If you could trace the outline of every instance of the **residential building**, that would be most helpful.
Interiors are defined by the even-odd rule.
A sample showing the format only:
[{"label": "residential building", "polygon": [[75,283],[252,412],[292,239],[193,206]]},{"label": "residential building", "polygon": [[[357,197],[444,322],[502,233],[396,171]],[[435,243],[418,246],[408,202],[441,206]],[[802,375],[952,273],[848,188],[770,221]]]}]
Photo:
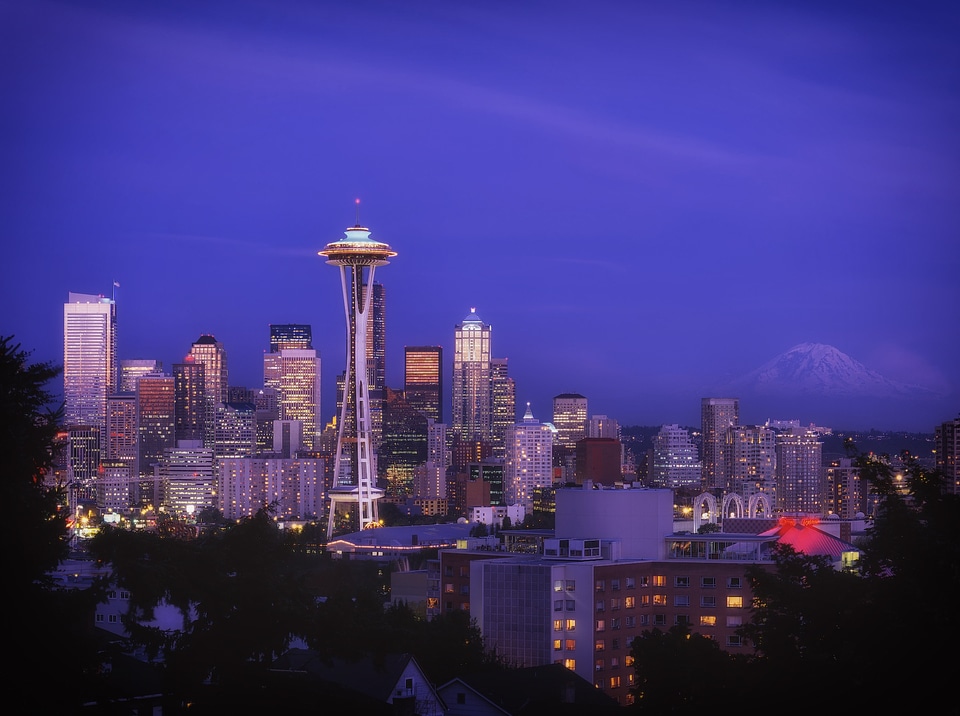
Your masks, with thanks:
[{"label": "residential building", "polygon": [[935,428],[935,468],[942,473],[945,479],[945,489],[954,494],[960,494],[960,417],[942,423]]},{"label": "residential building", "polygon": [[217,482],[214,471],[214,453],[212,448],[205,447],[200,440],[186,441],[177,442],[177,446],[164,448],[161,458],[155,469],[159,484],[160,502],[161,508],[167,513],[176,517],[188,517],[196,515],[207,508],[220,508],[217,496]]},{"label": "residential building", "polygon": [[726,444],[726,431],[730,426],[739,425],[739,398],[702,398],[701,403],[701,453],[702,473],[701,486],[708,490],[726,489],[729,485],[729,477],[727,473]]},{"label": "residential building", "polygon": [[786,514],[798,514],[821,515],[824,507],[824,474],[822,462],[822,443],[817,432],[800,428],[794,428],[777,434],[776,451],[776,511]]},{"label": "residential building", "polygon": [[726,444],[725,448],[726,472],[731,490],[748,500],[756,494],[765,493],[773,500],[775,496],[776,438],[776,431],[770,427],[758,425],[734,425],[727,428],[725,436]]},{"label": "residential building", "polygon": [[507,435],[504,481],[507,495],[507,505],[522,503],[527,513],[533,510],[534,489],[553,484],[552,457],[554,436],[550,426],[534,418],[529,402],[522,420],[514,425]]},{"label": "residential building", "polygon": [[688,430],[676,424],[663,425],[653,440],[653,458],[651,470],[648,477],[649,484],[654,487],[664,487],[673,489],[699,486],[701,482],[701,465],[697,449]]}]

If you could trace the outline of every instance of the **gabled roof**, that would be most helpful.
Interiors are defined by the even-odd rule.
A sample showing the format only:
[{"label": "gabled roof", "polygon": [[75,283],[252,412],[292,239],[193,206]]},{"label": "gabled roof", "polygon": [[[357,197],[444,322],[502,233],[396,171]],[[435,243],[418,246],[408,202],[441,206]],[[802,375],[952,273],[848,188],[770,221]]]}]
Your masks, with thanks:
[{"label": "gabled roof", "polygon": [[379,658],[367,656],[355,661],[340,659],[324,659],[315,650],[292,648],[276,659],[271,670],[278,671],[302,672],[322,680],[366,694],[378,700],[386,702],[391,698],[394,689],[411,660],[418,670],[422,671],[411,653],[389,654]]},{"label": "gabled roof", "polygon": [[476,673],[453,680],[441,687],[440,691],[444,691],[448,685],[458,681],[468,687],[491,703],[513,716],[530,716],[541,713],[560,714],[586,713],[593,714],[621,714],[621,708],[616,701],[574,672],[559,664],[549,664],[541,666]]},{"label": "gabled roof", "polygon": [[803,554],[829,556],[833,562],[841,560],[843,552],[860,551],[856,546],[829,533],[819,529],[812,523],[802,520],[782,518],[776,527],[761,533],[765,537],[778,537],[778,542],[789,545]]}]

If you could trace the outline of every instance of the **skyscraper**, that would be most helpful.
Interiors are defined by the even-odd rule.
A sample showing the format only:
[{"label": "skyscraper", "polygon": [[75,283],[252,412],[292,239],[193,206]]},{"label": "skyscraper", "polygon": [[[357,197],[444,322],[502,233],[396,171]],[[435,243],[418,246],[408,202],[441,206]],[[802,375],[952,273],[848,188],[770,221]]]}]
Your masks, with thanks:
[{"label": "skyscraper", "polygon": [[817,433],[809,430],[795,428],[778,433],[776,447],[776,509],[781,512],[791,514],[806,514],[821,515],[824,503],[824,470],[822,464],[822,443]]},{"label": "skyscraper", "polygon": [[701,402],[701,430],[702,448],[701,452],[702,470],[702,488],[707,489],[727,489],[729,479],[726,473],[726,431],[728,427],[739,424],[739,400],[735,398],[703,398]]},{"label": "skyscraper", "polygon": [[734,425],[727,428],[725,435],[726,444],[725,448],[726,472],[731,489],[747,499],[760,492],[768,493],[772,499],[775,492],[776,444],[776,431],[766,426],[758,425],[746,426]]},{"label": "skyscraper", "polygon": [[105,441],[107,397],[117,392],[118,371],[117,358],[117,316],[115,300],[101,296],[70,292],[64,307],[63,339],[64,351],[63,375],[64,385],[64,422],[68,425],[95,426],[100,432],[101,442]]},{"label": "skyscraper", "polygon": [[505,459],[505,447],[507,431],[516,423],[516,413],[515,380],[508,375],[508,358],[492,358],[490,364],[492,408],[491,413],[492,451],[493,457],[501,460]]},{"label": "skyscraper", "polygon": [[576,393],[564,393],[553,397],[553,424],[557,431],[556,444],[568,450],[574,450],[577,442],[587,436],[587,397]]},{"label": "skyscraper", "polygon": [[204,436],[206,415],[206,385],[204,364],[196,360],[192,355],[188,355],[183,363],[173,364],[173,374],[175,390],[175,440],[203,440]]},{"label": "skyscraper", "polygon": [[[376,459],[373,449],[367,356],[368,325],[373,306],[373,292],[366,288],[374,285],[375,268],[389,263],[388,259],[397,255],[388,244],[371,239],[369,229],[360,225],[358,216],[358,223],[345,231],[345,238],[329,243],[318,254],[327,258],[327,263],[339,267],[344,308],[347,318],[347,360],[341,413],[338,422],[338,436],[334,475],[334,485],[330,492],[330,511],[328,523],[328,539],[332,537],[338,505],[353,503],[357,504],[359,528],[363,529],[378,524],[377,500],[383,493],[376,486]],[[353,419],[347,421],[348,412]]]},{"label": "skyscraper", "polygon": [[522,420],[514,425],[508,433],[507,440],[504,479],[508,505],[523,504],[527,512],[532,511],[534,492],[537,488],[551,486],[553,482],[552,471],[552,452],[554,436],[551,427],[535,419],[528,403]]},{"label": "skyscraper", "polygon": [[203,441],[205,446],[212,449],[215,438],[217,408],[219,404],[227,402],[228,378],[227,356],[223,346],[213,335],[203,334],[192,345],[189,355],[186,360],[192,360],[204,365],[204,424]]},{"label": "skyscraper", "polygon": [[313,450],[318,441],[322,423],[320,414],[321,404],[321,362],[317,351],[312,347],[310,326],[301,324],[271,325],[270,353],[264,354],[264,388],[273,390],[277,398],[278,419],[285,421],[295,420],[301,422],[304,449]]},{"label": "skyscraper", "polygon": [[935,428],[935,466],[945,477],[944,489],[948,492],[954,494],[960,494],[960,417],[953,420],[942,423]]},{"label": "skyscraper", "polygon": [[123,393],[127,392],[132,393],[136,391],[136,383],[140,376],[150,373],[159,373],[163,371],[162,361],[151,359],[121,359],[119,362],[118,392]]},{"label": "skyscraper", "polygon": [[141,376],[137,385],[137,410],[138,454],[137,473],[140,481],[132,496],[135,504],[141,507],[159,506],[159,496],[156,486],[154,467],[162,460],[164,450],[175,446],[175,386],[174,377],[156,373]]},{"label": "skyscraper", "polygon": [[472,307],[469,315],[455,327],[454,341],[452,415],[451,428],[458,438],[465,441],[490,440],[492,435],[491,337],[493,328],[481,320]]},{"label": "skyscraper", "polygon": [[653,441],[653,463],[649,478],[651,486],[674,489],[684,487],[695,487],[700,485],[701,475],[701,467],[696,447],[691,438],[689,431],[676,424],[662,426]]},{"label": "skyscraper", "polygon": [[404,392],[407,403],[437,423],[442,422],[443,391],[442,386],[442,346],[404,346]]}]

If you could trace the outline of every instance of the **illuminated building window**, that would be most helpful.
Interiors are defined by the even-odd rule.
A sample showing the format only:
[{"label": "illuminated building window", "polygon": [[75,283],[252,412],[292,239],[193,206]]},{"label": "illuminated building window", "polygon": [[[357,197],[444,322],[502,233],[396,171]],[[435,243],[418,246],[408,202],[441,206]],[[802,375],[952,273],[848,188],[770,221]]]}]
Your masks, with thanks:
[{"label": "illuminated building window", "polygon": [[645,594],[640,596],[640,602],[641,606],[649,606],[651,602],[651,598],[649,594]]},{"label": "illuminated building window", "polygon": [[574,651],[576,648],[576,640],[572,639],[565,639],[565,650],[570,651]]},{"label": "illuminated building window", "polygon": [[653,594],[653,605],[667,605],[667,594]]},{"label": "illuminated building window", "polygon": [[612,676],[609,680],[609,684],[610,688],[619,688],[621,684],[621,676]]},{"label": "illuminated building window", "polygon": [[630,655],[626,655],[624,659],[624,666],[628,667],[632,667],[634,664],[634,657]]},{"label": "illuminated building window", "polygon": [[625,696],[625,704],[627,705],[631,705],[633,704],[635,700],[635,696],[631,693],[627,693]]},{"label": "illuminated building window", "polygon": [[604,631],[605,629],[605,621],[603,620],[597,620],[596,623],[595,631],[600,632]]},{"label": "illuminated building window", "polygon": [[603,659],[597,659],[595,663],[595,671],[599,672],[600,670],[601,672],[604,668],[605,663]]},{"label": "illuminated building window", "polygon": [[567,619],[565,625],[566,631],[571,631],[575,630],[576,626],[576,619]]},{"label": "illuminated building window", "polygon": [[598,651],[604,651],[606,645],[604,640],[600,639],[597,639],[595,643],[595,650]]},{"label": "illuminated building window", "polygon": [[652,585],[658,587],[662,587],[666,585],[666,577],[661,575],[657,575],[652,577]]},{"label": "illuminated building window", "polygon": [[743,604],[743,596],[728,596],[726,599],[726,606],[729,608],[742,608]]},{"label": "illuminated building window", "polygon": [[562,640],[560,639],[555,639],[553,643],[553,647],[555,651],[560,651],[562,647]]},{"label": "illuminated building window", "polygon": [[701,615],[700,620],[700,627],[712,627],[716,626],[717,619],[715,615]]},{"label": "illuminated building window", "polygon": [[571,658],[563,660],[563,665],[567,668],[574,671],[576,670],[576,660]]},{"label": "illuminated building window", "polygon": [[554,631],[562,631],[563,629],[563,621],[559,619],[557,619],[553,621],[554,627]]},{"label": "illuminated building window", "polygon": [[445,594],[446,593],[454,593],[454,585],[451,583],[446,583],[444,587]]},{"label": "illuminated building window", "polygon": [[624,599],[624,607],[627,609],[631,609],[635,607],[635,597],[629,596]]},{"label": "illuminated building window", "polygon": [[566,580],[565,585],[566,591],[570,592],[575,591],[575,580]]}]

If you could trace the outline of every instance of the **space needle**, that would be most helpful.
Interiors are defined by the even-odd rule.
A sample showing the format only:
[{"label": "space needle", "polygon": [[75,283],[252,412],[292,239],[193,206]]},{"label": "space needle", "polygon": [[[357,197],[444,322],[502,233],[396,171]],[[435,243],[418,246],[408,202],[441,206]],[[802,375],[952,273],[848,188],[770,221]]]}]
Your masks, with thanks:
[{"label": "space needle", "polygon": [[338,506],[357,505],[360,529],[378,526],[377,500],[383,496],[383,491],[376,487],[376,462],[372,446],[366,343],[371,312],[375,268],[389,263],[388,259],[397,255],[388,244],[371,239],[369,229],[359,224],[359,199],[357,199],[357,224],[345,230],[343,238],[328,244],[317,254],[327,258],[326,263],[339,267],[347,331],[347,364],[344,381],[344,393],[338,424],[338,434],[333,483],[330,493],[330,507],[327,535],[328,542],[332,536]]}]

